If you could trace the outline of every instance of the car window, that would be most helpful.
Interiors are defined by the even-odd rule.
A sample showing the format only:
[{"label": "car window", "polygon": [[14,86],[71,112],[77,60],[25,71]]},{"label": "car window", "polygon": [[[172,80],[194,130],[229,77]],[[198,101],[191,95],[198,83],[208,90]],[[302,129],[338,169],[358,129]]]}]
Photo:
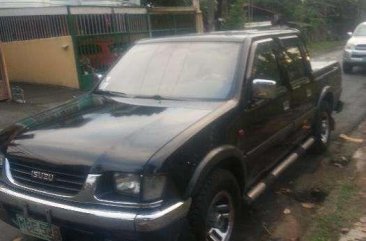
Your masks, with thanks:
[{"label": "car window", "polygon": [[359,25],[356,29],[354,33],[354,36],[366,36],[366,24],[361,24],[363,25]]},{"label": "car window", "polygon": [[285,39],[281,39],[284,47],[284,51],[280,55],[281,64],[286,68],[288,75],[289,80],[292,87],[295,88],[299,87],[303,83],[308,81],[308,79],[306,71],[306,67],[305,63],[301,49],[302,44],[298,38],[287,38]]},{"label": "car window", "polygon": [[287,89],[282,81],[281,74],[275,52],[276,47],[274,41],[265,41],[267,42],[258,43],[255,53],[253,63],[252,71],[251,75],[253,80],[256,79],[261,79],[266,80],[275,81],[277,85],[278,93],[286,92]]},{"label": "car window", "polygon": [[227,99],[232,92],[235,78],[235,73],[241,46],[241,43],[226,42],[163,42],[161,43],[139,44],[130,49],[107,75],[99,87],[99,90],[121,92],[136,97],[160,96],[168,98],[191,99],[201,99],[220,100]]}]

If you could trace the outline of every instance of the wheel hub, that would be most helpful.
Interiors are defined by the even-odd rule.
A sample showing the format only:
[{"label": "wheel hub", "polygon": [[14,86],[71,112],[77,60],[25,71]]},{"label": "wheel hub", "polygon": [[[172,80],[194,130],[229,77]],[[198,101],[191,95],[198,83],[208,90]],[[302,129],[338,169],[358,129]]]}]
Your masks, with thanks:
[{"label": "wheel hub", "polygon": [[329,117],[327,113],[323,113],[321,117],[321,128],[320,137],[321,141],[325,144],[329,143],[328,142],[330,131],[330,122]]},{"label": "wheel hub", "polygon": [[206,241],[228,241],[230,238],[234,224],[234,208],[231,196],[226,192],[224,191],[217,194],[211,203],[210,207],[208,211],[208,215],[207,236]]}]

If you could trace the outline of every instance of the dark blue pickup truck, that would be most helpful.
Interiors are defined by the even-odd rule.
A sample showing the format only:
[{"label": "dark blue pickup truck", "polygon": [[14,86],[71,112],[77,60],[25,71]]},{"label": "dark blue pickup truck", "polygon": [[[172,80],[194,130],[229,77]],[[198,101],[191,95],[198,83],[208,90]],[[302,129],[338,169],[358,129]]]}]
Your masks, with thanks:
[{"label": "dark blue pickup truck", "polygon": [[0,217],[26,234],[45,240],[80,240],[84,236],[89,240],[182,240],[229,241],[242,203],[254,201],[284,170],[308,149],[319,152],[325,150],[330,140],[329,136],[335,125],[331,112],[341,110],[341,70],[338,62],[310,62],[308,53],[296,29],[225,32],[147,40],[136,43],[105,76],[99,85],[93,91],[58,107],[20,121],[3,130],[0,135]]}]

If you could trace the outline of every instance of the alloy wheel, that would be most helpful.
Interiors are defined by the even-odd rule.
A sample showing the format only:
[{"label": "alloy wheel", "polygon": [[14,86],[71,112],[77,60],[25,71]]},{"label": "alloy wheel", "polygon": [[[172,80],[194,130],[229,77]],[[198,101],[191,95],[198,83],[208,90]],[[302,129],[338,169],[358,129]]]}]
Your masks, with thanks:
[{"label": "alloy wheel", "polygon": [[212,201],[208,210],[207,230],[207,234],[206,241],[229,241],[233,230],[234,224],[234,214],[235,212],[232,198],[229,193],[225,191],[221,191],[214,197]]}]

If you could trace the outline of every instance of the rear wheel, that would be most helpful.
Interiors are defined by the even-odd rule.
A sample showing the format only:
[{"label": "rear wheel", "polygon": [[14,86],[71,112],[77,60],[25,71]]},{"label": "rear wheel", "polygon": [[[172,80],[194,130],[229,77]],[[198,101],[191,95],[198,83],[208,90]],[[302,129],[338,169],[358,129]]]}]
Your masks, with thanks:
[{"label": "rear wheel", "polygon": [[239,212],[240,194],[240,190],[237,182],[234,176],[228,171],[219,169],[213,172],[205,182],[200,190],[193,198],[192,208],[190,212],[189,219],[196,240],[201,241],[229,241],[232,235],[236,218]]},{"label": "rear wheel", "polygon": [[347,63],[343,63],[343,72],[346,74],[351,74],[353,69],[353,66],[351,64]]},{"label": "rear wheel", "polygon": [[316,115],[314,124],[313,128],[313,132],[315,140],[315,142],[313,146],[313,152],[318,153],[324,152],[327,148],[329,143],[332,126],[331,108],[328,102],[324,101],[320,104],[319,112]]}]

